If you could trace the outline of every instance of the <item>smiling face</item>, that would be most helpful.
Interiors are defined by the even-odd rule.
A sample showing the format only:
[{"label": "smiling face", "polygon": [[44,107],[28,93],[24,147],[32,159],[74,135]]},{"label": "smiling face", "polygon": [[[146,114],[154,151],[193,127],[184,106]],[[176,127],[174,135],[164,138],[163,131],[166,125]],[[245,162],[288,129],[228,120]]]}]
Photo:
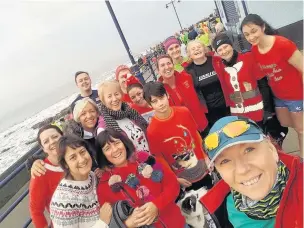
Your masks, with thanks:
[{"label": "smiling face", "polygon": [[147,105],[147,102],[144,100],[143,95],[143,89],[139,87],[133,87],[133,88],[129,90],[128,94],[133,103],[138,105],[139,106],[143,107]]},{"label": "smiling face", "polygon": [[119,139],[111,138],[111,141],[113,142],[107,142],[102,149],[103,152],[108,162],[112,163],[115,167],[119,167],[123,166],[127,164],[127,153],[126,148],[122,141]]},{"label": "smiling face", "polygon": [[103,92],[102,96],[104,97],[100,97],[106,107],[114,111],[118,111],[121,109],[122,101],[122,94],[120,89],[114,84],[109,84],[103,88]]},{"label": "smiling face", "polygon": [[69,170],[69,174],[73,177],[74,180],[80,181],[85,180],[87,179],[92,166],[92,160],[90,155],[86,149],[85,147],[81,146],[74,149],[70,147],[67,147],[64,159]]},{"label": "smiling face", "polygon": [[188,56],[193,60],[204,59],[205,57],[205,48],[203,46],[200,42],[193,42],[189,43],[187,48]]},{"label": "smiling face", "polygon": [[179,59],[181,56],[181,46],[178,44],[173,44],[169,46],[167,52],[168,55],[173,59]]},{"label": "smiling face", "polygon": [[259,143],[247,143],[235,145],[225,149],[215,160],[215,166],[223,179],[231,188],[253,200],[260,200],[267,196],[274,184],[276,179],[277,171],[278,154],[274,146],[270,142],[269,140],[265,140]]},{"label": "smiling face", "polygon": [[221,58],[229,62],[232,58],[233,54],[233,47],[231,45],[227,44],[223,44],[221,45],[217,48],[217,52]]},{"label": "smiling face", "polygon": [[76,79],[76,84],[77,86],[80,90],[85,92],[91,90],[91,80],[89,75],[85,73],[82,73],[78,75]]},{"label": "smiling face", "polygon": [[97,123],[98,115],[97,111],[95,106],[89,102],[88,101],[85,107],[84,107],[82,111],[79,115],[79,120],[81,124],[84,129],[89,131],[93,129],[95,129],[96,123]]},{"label": "smiling face", "polygon": [[57,158],[58,154],[56,148],[57,143],[62,135],[58,133],[59,132],[52,128],[51,128],[42,132],[39,137],[40,137],[41,145],[44,152],[50,156],[54,158]]},{"label": "smiling face", "polygon": [[158,71],[161,76],[165,79],[167,79],[171,78],[174,74],[174,66],[171,60],[171,59],[165,57],[158,60]]},{"label": "smiling face", "polygon": [[242,28],[242,31],[246,39],[249,43],[253,45],[257,45],[259,44],[261,40],[265,35],[264,30],[265,32],[265,26],[262,27],[258,25],[252,24],[254,23],[250,23],[246,25],[245,24]]}]

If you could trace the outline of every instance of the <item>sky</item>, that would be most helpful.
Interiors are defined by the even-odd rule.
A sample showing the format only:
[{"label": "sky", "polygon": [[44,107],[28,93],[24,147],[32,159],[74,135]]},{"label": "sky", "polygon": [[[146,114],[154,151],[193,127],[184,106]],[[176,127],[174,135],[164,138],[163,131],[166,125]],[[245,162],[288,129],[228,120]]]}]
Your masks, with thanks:
[{"label": "sky", "polygon": [[[117,65],[128,61],[128,56],[126,52],[104,1],[18,1],[0,0],[0,70],[0,102],[1,106],[0,117],[0,131],[15,123],[19,122],[70,95],[78,91],[74,81],[74,72],[81,70],[88,71],[93,79],[93,84],[97,83],[103,73],[112,69]],[[110,1],[130,48],[134,54],[138,54],[153,45],[180,30],[178,22],[172,6],[166,9],[165,5],[168,1]],[[214,12],[215,6],[214,1],[191,1],[183,0],[175,4],[183,27],[187,27]]]}]

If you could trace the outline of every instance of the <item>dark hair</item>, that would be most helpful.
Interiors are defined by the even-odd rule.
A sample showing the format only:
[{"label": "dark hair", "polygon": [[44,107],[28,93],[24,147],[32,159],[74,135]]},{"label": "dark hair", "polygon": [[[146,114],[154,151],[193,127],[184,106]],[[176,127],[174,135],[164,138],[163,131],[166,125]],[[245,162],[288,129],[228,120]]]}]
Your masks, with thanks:
[{"label": "dark hair", "polygon": [[67,135],[69,136],[65,136],[61,137],[58,143],[57,147],[58,155],[58,159],[60,167],[64,170],[65,176],[66,177],[70,175],[70,172],[66,162],[65,159],[66,152],[68,147],[75,149],[81,147],[85,147],[89,154],[89,147],[86,141],[74,135]]},{"label": "dark hair", "polygon": [[127,92],[128,94],[130,90],[134,88],[139,88],[143,89],[143,87],[141,83],[133,83],[135,84],[128,85],[127,88]]},{"label": "dark hair", "polygon": [[48,125],[46,125],[39,129],[38,133],[37,134],[37,140],[40,146],[42,146],[41,140],[40,137],[41,133],[42,133],[47,130],[50,129],[55,129],[62,137],[63,133],[62,131],[58,126],[50,124]]},{"label": "dark hair", "polygon": [[159,60],[165,58],[166,58],[170,59],[173,64],[173,60],[169,55],[165,54],[163,55],[161,55],[157,57],[156,64],[157,69],[159,69]]},{"label": "dark hair", "polygon": [[127,157],[127,159],[129,159],[135,150],[135,148],[131,140],[124,134],[120,132],[118,132],[112,129],[106,129],[97,135],[96,140],[97,157],[97,161],[99,168],[102,168],[112,166],[113,164],[109,162],[105,156],[103,151],[102,149],[107,143],[112,142],[113,142],[113,139],[117,139],[121,140],[124,145],[126,149]]},{"label": "dark hair", "polygon": [[89,76],[88,72],[82,71],[78,71],[76,72],[74,78],[75,76],[75,81],[77,84],[77,78],[79,75],[84,73],[88,75]]},{"label": "dark hair", "polygon": [[248,24],[254,24],[258,26],[263,27],[265,26],[265,31],[263,32],[267,35],[277,35],[278,33],[278,31],[274,29],[265,21],[258,15],[256,14],[248,14],[243,20],[240,28],[242,32],[244,26]]},{"label": "dark hair", "polygon": [[151,97],[153,96],[160,97],[164,97],[162,96],[167,95],[167,92],[165,88],[163,83],[161,82],[149,82],[144,85],[144,99],[148,102],[146,103],[151,104]]}]

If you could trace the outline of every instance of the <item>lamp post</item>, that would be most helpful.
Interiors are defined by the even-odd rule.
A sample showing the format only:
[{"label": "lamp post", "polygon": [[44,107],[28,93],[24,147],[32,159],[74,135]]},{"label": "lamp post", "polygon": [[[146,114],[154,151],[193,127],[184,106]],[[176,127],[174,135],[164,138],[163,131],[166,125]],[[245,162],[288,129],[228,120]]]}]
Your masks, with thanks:
[{"label": "lamp post", "polygon": [[136,63],[132,54],[131,53],[130,49],[123,33],[117,19],[110,3],[109,0],[105,0],[105,2],[109,11],[114,22],[118,32],[120,36],[126,50],[128,54],[130,60],[133,65],[137,64]]},{"label": "lamp post", "polygon": [[[170,2],[166,4],[166,8],[168,9],[170,4],[172,4],[173,7],[178,21],[181,29],[182,31],[183,29],[179,18],[174,4],[175,0],[171,0]],[[177,0],[178,4],[180,1],[181,0]]]}]

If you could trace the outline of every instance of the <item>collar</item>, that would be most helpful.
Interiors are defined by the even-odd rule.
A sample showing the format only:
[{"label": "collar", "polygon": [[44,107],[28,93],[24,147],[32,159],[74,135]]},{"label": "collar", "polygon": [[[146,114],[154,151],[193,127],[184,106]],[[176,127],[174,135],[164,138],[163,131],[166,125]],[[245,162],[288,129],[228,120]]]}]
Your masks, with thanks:
[{"label": "collar", "polygon": [[91,93],[87,96],[83,96],[80,92],[79,96],[80,94],[80,97],[85,98],[86,97],[90,97],[93,93],[93,89],[91,87]]},{"label": "collar", "polygon": [[47,159],[46,158],[44,167],[48,170],[55,172],[64,172],[62,168],[60,166],[56,166],[52,165],[50,161]]},{"label": "collar", "polygon": [[94,138],[94,137],[93,133],[89,132],[90,131],[83,130],[83,139],[89,139]]}]

